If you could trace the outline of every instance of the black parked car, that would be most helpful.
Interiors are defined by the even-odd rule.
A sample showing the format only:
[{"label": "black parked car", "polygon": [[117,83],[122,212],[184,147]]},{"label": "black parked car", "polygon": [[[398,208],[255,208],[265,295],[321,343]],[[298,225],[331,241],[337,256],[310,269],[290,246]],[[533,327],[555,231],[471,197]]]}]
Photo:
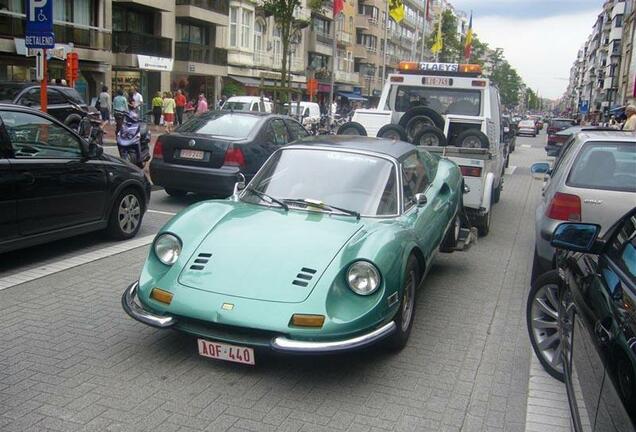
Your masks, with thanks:
[{"label": "black parked car", "polygon": [[575,431],[636,431],[636,207],[605,233],[604,238],[597,238],[601,228],[595,224],[565,223],[558,226],[551,242],[559,251],[557,258],[558,269],[545,274],[538,278],[533,287],[533,291],[542,290],[543,295],[532,295],[528,305],[528,320],[531,338],[535,352],[548,372],[565,381]]},{"label": "black parked car", "polygon": [[[73,88],[66,86],[49,84],[47,87],[47,112],[56,119],[75,130],[77,130],[81,119],[94,107],[89,109],[79,93]],[[0,82],[0,103],[10,103],[39,109],[40,105],[40,84],[35,82],[6,82]]]},{"label": "black parked car", "polygon": [[88,143],[75,132],[52,117],[36,110],[11,104],[0,104],[0,253],[92,231],[105,229],[113,238],[126,239],[137,235],[149,198],[151,185],[141,170],[120,159],[104,154],[101,146]]},{"label": "black parked car", "polygon": [[160,136],[156,141],[150,166],[150,174],[154,185],[163,186],[168,194],[175,196],[182,196],[189,192],[225,197],[231,195],[239,172],[249,181],[272,153],[282,146],[309,135],[300,123],[288,117],[265,113],[251,112],[214,111],[202,114],[191,119],[172,133]]}]

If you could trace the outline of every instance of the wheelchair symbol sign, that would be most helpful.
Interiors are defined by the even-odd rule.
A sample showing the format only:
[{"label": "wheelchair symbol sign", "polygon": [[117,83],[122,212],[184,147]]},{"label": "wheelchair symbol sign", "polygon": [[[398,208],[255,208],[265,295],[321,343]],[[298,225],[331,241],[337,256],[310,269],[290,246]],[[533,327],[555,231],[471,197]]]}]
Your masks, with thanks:
[{"label": "wheelchair symbol sign", "polygon": [[26,35],[30,35],[46,33],[53,33],[53,0],[27,0],[27,10]]}]

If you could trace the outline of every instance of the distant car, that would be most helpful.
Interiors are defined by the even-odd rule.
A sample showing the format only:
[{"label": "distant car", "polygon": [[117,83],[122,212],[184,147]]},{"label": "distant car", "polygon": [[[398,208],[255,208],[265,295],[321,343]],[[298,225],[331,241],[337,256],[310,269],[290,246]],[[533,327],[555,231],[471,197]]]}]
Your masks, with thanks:
[{"label": "distant car", "polygon": [[[47,110],[48,114],[75,130],[78,129],[80,121],[90,110],[76,89],[67,86],[50,84],[47,87]],[[39,109],[40,105],[40,84],[32,82],[16,82],[4,81],[0,83],[0,103],[9,103]]]},{"label": "distant car", "polygon": [[599,224],[601,228],[601,235],[620,217],[636,205],[636,137],[629,132],[613,131],[591,131],[578,132],[574,138],[567,142],[560,156],[552,168],[546,163],[534,163],[530,169],[534,172],[547,172],[547,179],[543,189],[543,196],[536,210],[535,223],[535,253],[532,273],[533,278],[555,267],[554,248],[549,244],[555,229],[563,221],[573,221]]},{"label": "distant car", "polygon": [[566,118],[553,118],[549,122],[547,130],[548,138],[548,143],[550,140],[550,136],[562,130],[569,128],[576,125],[576,123],[574,120]]},{"label": "distant car", "polygon": [[75,132],[51,116],[36,110],[11,104],[0,104],[0,253],[35,245],[97,230],[106,230],[113,238],[126,239],[135,236],[139,230],[149,199],[151,186],[143,171],[120,159],[103,153],[101,146],[94,144],[90,145]]},{"label": "distant car", "polygon": [[581,131],[584,128],[580,126],[573,126],[552,133],[548,132],[548,139],[547,144],[545,148],[548,157],[558,157],[564,144],[575,134]]},{"label": "distant car", "polygon": [[223,110],[238,111],[245,111],[269,113],[273,113],[273,106],[270,99],[256,96],[232,96],[223,105],[221,109]]},{"label": "distant car", "polygon": [[530,135],[534,137],[536,137],[537,133],[535,122],[534,120],[522,120],[518,123],[517,134],[518,136],[525,135]]},{"label": "distant car", "polygon": [[568,222],[560,224],[556,229],[551,244],[558,249],[557,260],[558,270],[551,271],[538,278],[533,285],[527,304],[527,318],[532,346],[546,371],[565,382],[575,432],[636,431],[636,207],[606,231],[604,236],[598,237],[603,228],[595,224]]},{"label": "distant car", "polygon": [[248,181],[253,177],[270,155],[282,146],[309,135],[300,123],[290,117],[256,112],[233,112],[229,110],[208,112],[190,119],[174,132],[160,136],[155,143],[149,169],[152,180],[155,185],[162,186],[169,195],[182,196],[189,192],[193,192],[222,197],[231,195],[239,173],[245,176]]}]

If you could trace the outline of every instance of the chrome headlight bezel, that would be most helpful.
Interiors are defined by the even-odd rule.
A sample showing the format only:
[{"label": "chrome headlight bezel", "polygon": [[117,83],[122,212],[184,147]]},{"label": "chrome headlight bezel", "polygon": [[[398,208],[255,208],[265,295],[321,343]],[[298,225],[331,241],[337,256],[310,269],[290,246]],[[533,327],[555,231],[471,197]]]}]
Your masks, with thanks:
[{"label": "chrome headlight bezel", "polygon": [[382,280],[380,272],[375,265],[368,261],[356,261],[351,264],[347,270],[346,275],[346,282],[350,289],[357,295],[366,296],[373,294],[378,290],[381,284]]},{"label": "chrome headlight bezel", "polygon": [[182,243],[179,237],[171,233],[163,233],[156,238],[153,244],[153,251],[158,260],[165,265],[171,266],[179,259],[182,249]]}]

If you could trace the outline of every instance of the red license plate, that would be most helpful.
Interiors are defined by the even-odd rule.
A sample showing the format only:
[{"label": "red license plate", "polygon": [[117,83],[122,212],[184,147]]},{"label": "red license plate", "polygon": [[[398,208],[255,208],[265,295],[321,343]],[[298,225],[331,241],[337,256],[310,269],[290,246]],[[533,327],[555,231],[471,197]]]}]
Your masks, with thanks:
[{"label": "red license plate", "polygon": [[180,149],[180,157],[185,159],[189,159],[202,160],[204,157],[204,151],[186,149],[182,149],[181,151]]},{"label": "red license plate", "polygon": [[205,357],[217,359],[244,364],[255,365],[254,350],[251,348],[232,345],[219,342],[208,341],[203,339],[198,339],[198,350],[200,355]]}]

